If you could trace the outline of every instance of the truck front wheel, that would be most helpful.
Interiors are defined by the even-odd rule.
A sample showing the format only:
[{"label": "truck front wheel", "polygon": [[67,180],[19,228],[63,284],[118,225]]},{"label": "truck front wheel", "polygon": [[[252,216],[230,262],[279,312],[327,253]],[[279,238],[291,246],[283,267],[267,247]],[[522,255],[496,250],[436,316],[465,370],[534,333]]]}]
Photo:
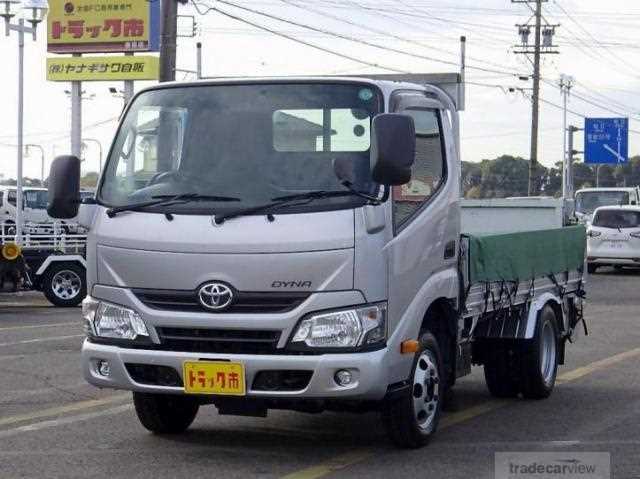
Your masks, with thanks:
[{"label": "truck front wheel", "polygon": [[148,430],[156,434],[175,434],[183,432],[192,424],[199,410],[199,404],[196,398],[177,395],[153,394],[133,392],[133,399],[136,413],[141,424]]},{"label": "truck front wheel", "polygon": [[408,388],[398,397],[388,399],[384,405],[383,412],[383,417],[390,439],[398,446],[404,448],[418,448],[426,445],[436,431],[441,412],[445,386],[443,365],[441,353],[435,336],[428,332],[423,334],[420,340],[421,347],[414,360]]}]

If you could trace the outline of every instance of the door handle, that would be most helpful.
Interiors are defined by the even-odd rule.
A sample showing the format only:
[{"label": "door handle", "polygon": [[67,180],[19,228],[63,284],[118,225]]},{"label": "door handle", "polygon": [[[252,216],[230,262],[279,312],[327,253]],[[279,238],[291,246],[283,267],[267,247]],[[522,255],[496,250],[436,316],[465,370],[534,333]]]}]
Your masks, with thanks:
[{"label": "door handle", "polygon": [[444,259],[450,259],[455,257],[456,255],[456,242],[457,241],[454,240],[450,241],[445,244],[444,255]]}]

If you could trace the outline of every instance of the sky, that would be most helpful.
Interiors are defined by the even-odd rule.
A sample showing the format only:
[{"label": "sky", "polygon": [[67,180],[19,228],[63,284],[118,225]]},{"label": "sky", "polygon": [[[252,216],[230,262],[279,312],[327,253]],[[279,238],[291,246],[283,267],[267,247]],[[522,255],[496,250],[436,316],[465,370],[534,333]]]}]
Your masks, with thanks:
[{"label": "sky", "polygon": [[[188,33],[192,15],[197,25],[197,36],[178,40],[178,80],[193,80],[196,61],[196,41],[203,44],[203,72],[207,76],[365,75],[369,73],[389,73],[383,68],[418,73],[457,72],[459,61],[459,36],[467,36],[467,104],[462,116],[462,160],[475,161],[507,154],[529,157],[531,116],[530,95],[531,81],[518,80],[518,75],[531,73],[530,59],[513,53],[519,40],[516,24],[529,22],[532,12],[525,4],[503,0],[305,0],[200,0],[196,9],[194,5],[180,6],[180,33]],[[550,0],[543,5],[543,15],[548,24],[559,24],[554,40],[560,54],[543,56],[540,120],[539,161],[549,167],[562,159],[562,101],[557,84],[560,74],[572,75],[576,80],[569,105],[569,123],[581,127],[584,119],[575,113],[591,117],[630,116],[630,154],[640,154],[640,31],[640,4],[635,0]],[[25,52],[25,143],[40,145],[44,149],[46,171],[54,156],[69,153],[70,105],[69,84],[45,81],[46,47],[46,26],[41,25],[36,43],[27,38]],[[10,37],[0,36],[0,58],[4,67],[0,87],[0,176],[15,177],[17,120],[17,37],[13,33]],[[110,93],[108,87],[123,88],[122,82],[84,82],[83,137],[99,141],[106,156],[124,102]],[[24,176],[39,178],[42,159],[38,148],[31,148],[24,161]],[[87,141],[83,173],[99,169],[99,149],[95,141]],[[297,42],[247,24],[247,21],[298,40]],[[208,8],[215,7],[245,22],[224,15]],[[137,82],[136,91],[152,83]],[[583,140],[581,133],[576,138],[579,146]],[[246,9],[267,13],[268,17]]]}]

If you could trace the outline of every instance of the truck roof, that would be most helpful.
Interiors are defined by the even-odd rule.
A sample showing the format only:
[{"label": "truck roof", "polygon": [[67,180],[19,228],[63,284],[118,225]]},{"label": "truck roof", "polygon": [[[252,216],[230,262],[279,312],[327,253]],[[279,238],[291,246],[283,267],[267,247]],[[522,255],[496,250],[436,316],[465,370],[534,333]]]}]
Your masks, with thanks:
[{"label": "truck roof", "polygon": [[610,191],[620,191],[633,192],[638,190],[638,187],[600,187],[598,188],[584,188],[576,191],[576,195],[578,193],[587,192]]},{"label": "truck roof", "polygon": [[387,96],[392,92],[399,89],[424,89],[424,85],[430,85],[435,86],[445,91],[455,104],[458,110],[464,109],[464,101],[463,86],[460,73],[443,73],[423,74],[418,73],[414,74],[377,74],[350,76],[317,76],[255,77],[209,77],[204,79],[192,81],[180,81],[161,83],[143,89],[138,94],[146,91],[187,86],[210,85],[225,85],[277,83],[325,83],[329,82],[342,83],[364,83],[376,86]]}]

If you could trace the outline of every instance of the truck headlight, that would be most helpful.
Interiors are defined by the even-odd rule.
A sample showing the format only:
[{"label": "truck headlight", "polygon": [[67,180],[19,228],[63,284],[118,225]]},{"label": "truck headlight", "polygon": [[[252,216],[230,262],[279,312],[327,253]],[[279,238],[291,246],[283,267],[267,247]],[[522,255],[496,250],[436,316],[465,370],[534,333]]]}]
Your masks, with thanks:
[{"label": "truck headlight", "polygon": [[380,303],[371,305],[311,314],[302,320],[298,325],[290,341],[290,345],[296,350],[299,346],[304,349],[313,348],[355,348],[379,345],[385,341],[387,332],[386,315],[386,303]]},{"label": "truck headlight", "polygon": [[107,302],[97,300],[87,296],[82,304],[83,316],[86,322],[87,334],[98,337],[118,339],[134,340],[141,336],[149,336],[148,331],[143,321],[137,312],[127,307]]}]

